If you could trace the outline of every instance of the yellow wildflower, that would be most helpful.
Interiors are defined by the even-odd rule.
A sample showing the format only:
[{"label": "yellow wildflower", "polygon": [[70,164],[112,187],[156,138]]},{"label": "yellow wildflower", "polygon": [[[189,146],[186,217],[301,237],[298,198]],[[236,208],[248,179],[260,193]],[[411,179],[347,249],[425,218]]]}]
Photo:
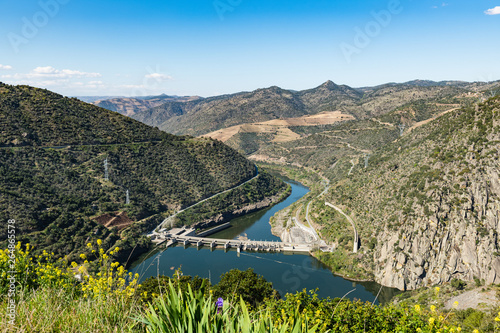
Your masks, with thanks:
[{"label": "yellow wildflower", "polygon": [[435,318],[434,317],[430,317],[428,320],[429,324],[432,325],[433,325],[433,324],[435,320]]},{"label": "yellow wildflower", "polygon": [[100,239],[97,240],[97,245],[100,246],[102,245],[102,240]]},{"label": "yellow wildflower", "polygon": [[432,312],[435,312],[436,310],[436,306],[435,305],[431,305],[430,309],[431,309]]}]

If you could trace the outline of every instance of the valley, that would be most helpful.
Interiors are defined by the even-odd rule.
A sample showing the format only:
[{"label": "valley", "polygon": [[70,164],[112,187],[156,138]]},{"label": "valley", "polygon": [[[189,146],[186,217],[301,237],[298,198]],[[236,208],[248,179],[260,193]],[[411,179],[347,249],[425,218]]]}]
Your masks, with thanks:
[{"label": "valley", "polygon": [[[481,165],[493,165],[488,160],[497,158],[489,148],[489,155],[475,155],[481,162],[472,169],[470,164],[467,173],[454,171],[458,167],[455,150],[464,142],[477,142],[479,134],[481,144],[495,145],[495,120],[488,129],[470,126],[476,124],[491,107],[482,104],[500,84],[483,83],[414,81],[403,84],[389,84],[376,87],[356,89],[336,85],[330,81],[314,89],[293,93],[276,87],[251,92],[198,100],[195,104],[177,105],[177,115],[170,117],[171,103],[153,109],[138,117],[147,123],[154,122],[167,132],[174,120],[177,133],[197,133],[226,143],[262,166],[289,174],[288,168],[298,168],[295,174],[314,173],[330,184],[327,188],[320,186],[300,202],[277,214],[278,223],[272,221],[274,233],[289,241],[296,238],[313,244],[319,237],[335,251],[331,253],[314,253],[318,258],[331,267],[333,272],[358,279],[372,279],[384,285],[405,290],[447,282],[454,278],[469,281],[477,278],[488,283],[496,283],[498,274],[494,256],[484,255],[496,251],[496,206],[490,194],[479,216],[463,213],[452,215],[452,202],[465,202],[468,193],[462,190],[483,182]],[[487,249],[448,241],[452,237],[460,237],[453,228],[463,229],[460,219],[489,221],[491,213],[491,222],[472,222],[477,226],[464,233],[478,244],[489,244]],[[212,115],[241,122],[230,126],[227,122],[203,122],[220,128],[209,132],[209,127],[198,127],[191,114],[202,118]],[[353,254],[354,242],[348,220],[355,221],[359,238],[359,249]],[[439,253],[448,253],[450,246],[457,251],[451,258],[441,258]],[[443,125],[456,131],[445,139]],[[190,119],[190,129],[182,130],[183,119]],[[333,204],[347,215],[325,206],[325,201]],[[250,116],[267,119],[254,122],[244,122]],[[474,206],[483,194],[473,192]],[[440,239],[436,248],[428,242],[436,237]],[[461,262],[464,253],[471,253],[468,261]],[[204,112],[204,103],[209,103],[211,112]],[[250,103],[252,108],[232,108]],[[494,235],[488,241],[477,238]],[[463,152],[476,150],[474,144]],[[494,119],[496,114],[494,110],[487,119]],[[493,193],[495,187],[488,187],[487,193]],[[421,252],[430,254],[425,257],[418,256]],[[282,104],[268,103],[271,93],[273,102]],[[235,118],[235,111],[244,116]],[[423,152],[415,147],[426,147]],[[471,111],[475,120],[470,120]]]},{"label": "valley", "polygon": [[453,333],[500,333],[500,44],[498,40],[500,4],[490,0],[464,1],[252,1],[230,0],[198,1],[97,1],[39,0],[2,2],[0,13],[3,39],[0,66],[0,220],[3,224],[0,240],[0,331],[27,333]]},{"label": "valley", "polygon": [[[287,93],[277,88],[271,89],[288,99],[300,96],[302,102],[317,103],[313,111],[310,104],[299,112],[288,104],[289,118],[267,108],[267,91],[249,94],[255,105],[261,105],[260,120],[249,122],[233,117],[230,126],[212,124],[203,131],[192,122],[189,134],[174,135],[110,111],[43,90],[24,86],[1,85],[0,94],[0,122],[10,125],[1,134],[2,173],[0,199],[2,218],[13,217],[19,222],[19,241],[31,245],[35,253],[51,252],[57,258],[64,257],[85,265],[81,258],[93,258],[87,244],[100,241],[105,254],[133,269],[145,278],[159,273],[169,274],[173,267],[187,264],[186,272],[210,279],[213,270],[218,275],[230,268],[252,266],[284,293],[322,286],[321,297],[340,297],[352,282],[361,290],[351,295],[370,301],[371,297],[386,302],[402,291],[415,291],[397,296],[395,301],[422,299],[431,286],[440,285],[447,291],[446,302],[467,297],[494,303],[494,298],[478,295],[472,285],[483,285],[490,289],[500,281],[499,243],[497,238],[500,186],[498,167],[500,97],[487,98],[489,90],[467,93],[467,84],[457,87],[407,84],[359,90],[353,90],[328,83],[310,91]],[[303,279],[303,272],[296,269],[299,258],[285,253],[257,252],[254,256],[250,247],[234,258],[232,251],[219,254],[202,247],[196,255],[191,247],[155,248],[150,238],[152,230],[187,227],[198,232],[227,223],[232,226],[211,236],[215,239],[256,240],[280,240],[287,244],[281,249],[308,248],[311,256],[303,267],[311,278]],[[279,179],[277,174],[309,187],[298,197],[293,192],[298,183],[291,186]],[[168,107],[163,104],[135,113],[132,118]],[[203,104],[204,99],[176,102],[182,110],[186,104]],[[458,294],[453,285],[467,285],[465,296]],[[229,103],[225,98],[211,98],[211,105]],[[240,92],[237,103],[246,103]],[[345,106],[330,112],[332,105]],[[326,286],[337,283],[341,289]]]}]

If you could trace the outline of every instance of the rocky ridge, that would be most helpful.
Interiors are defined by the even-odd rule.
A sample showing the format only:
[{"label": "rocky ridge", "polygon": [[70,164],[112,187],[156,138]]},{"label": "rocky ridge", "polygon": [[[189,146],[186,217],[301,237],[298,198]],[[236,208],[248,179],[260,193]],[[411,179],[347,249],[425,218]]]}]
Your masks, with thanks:
[{"label": "rocky ridge", "polygon": [[[352,176],[336,183],[328,195],[332,201],[343,204],[360,226],[361,242],[359,265],[373,274],[376,282],[403,290],[447,282],[454,278],[470,281],[474,279],[484,280],[487,284],[500,283],[500,253],[498,241],[500,202],[499,160],[500,138],[500,97],[481,104],[449,113],[415,130],[376,152],[370,161],[370,167],[364,170],[361,163],[355,168]],[[369,239],[376,237],[376,245],[371,249],[367,245]],[[317,205],[316,213],[320,215],[325,212]]]}]

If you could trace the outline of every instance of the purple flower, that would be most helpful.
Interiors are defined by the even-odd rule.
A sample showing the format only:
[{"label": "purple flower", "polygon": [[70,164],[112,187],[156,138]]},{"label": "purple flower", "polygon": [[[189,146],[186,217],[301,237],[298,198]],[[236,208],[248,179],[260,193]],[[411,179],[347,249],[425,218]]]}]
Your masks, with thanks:
[{"label": "purple flower", "polygon": [[221,308],[222,310],[223,304],[223,298],[218,298],[216,302],[217,308],[217,313],[220,313]]}]

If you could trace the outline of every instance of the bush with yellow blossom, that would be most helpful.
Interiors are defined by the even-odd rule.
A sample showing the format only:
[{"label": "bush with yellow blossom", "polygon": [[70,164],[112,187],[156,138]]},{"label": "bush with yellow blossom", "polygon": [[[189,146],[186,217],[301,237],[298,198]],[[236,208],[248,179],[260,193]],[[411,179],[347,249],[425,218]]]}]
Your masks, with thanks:
[{"label": "bush with yellow blossom", "polygon": [[81,294],[85,297],[99,298],[110,293],[131,297],[135,294],[139,277],[126,271],[124,267],[117,262],[111,262],[111,257],[119,251],[118,246],[107,254],[101,246],[102,241],[98,239],[96,248],[90,243],[86,244],[90,252],[95,255],[93,262],[89,262],[87,255],[81,253],[80,257],[83,262],[79,264],[75,262],[69,264],[64,258],[54,259],[52,254],[45,251],[40,255],[34,256],[30,255],[31,246],[27,243],[23,249],[20,242],[16,245],[14,251],[8,250],[0,250],[0,266],[2,279],[0,281],[0,292],[5,295],[9,286],[9,276],[14,275],[18,292],[25,291],[29,292],[41,288],[63,289],[75,293]]},{"label": "bush with yellow blossom", "polygon": [[17,291],[26,290],[30,291],[42,287],[46,287],[73,290],[77,282],[68,268],[68,264],[66,260],[61,258],[54,260],[54,254],[43,251],[41,255],[35,256],[31,256],[30,251],[32,248],[29,243],[22,247],[19,241],[13,250],[11,249],[0,250],[0,268],[1,272],[0,287],[0,293],[5,296],[9,283],[9,278],[14,277]]},{"label": "bush with yellow blossom", "polygon": [[[8,250],[0,251],[0,268],[7,275],[13,263],[19,290],[16,330],[27,332],[79,332],[83,331],[102,332],[114,332],[118,326],[122,332],[183,332],[189,329],[189,325],[208,327],[216,326],[215,332],[271,332],[323,332],[416,332],[435,333],[499,331],[500,315],[498,311],[491,317],[485,315],[476,318],[488,321],[492,330],[486,330],[481,326],[472,326],[478,321],[460,322],[463,312],[452,310],[443,312],[434,305],[429,306],[397,304],[377,305],[344,299],[320,299],[313,290],[309,293],[305,291],[287,295],[284,299],[269,299],[255,308],[250,308],[239,299],[223,299],[223,305],[218,306],[212,294],[206,291],[203,283],[199,290],[194,290],[187,284],[187,290],[177,287],[169,279],[168,284],[169,292],[155,297],[147,308],[140,300],[137,290],[139,277],[128,272],[119,263],[112,260],[119,248],[115,248],[106,253],[102,247],[102,243],[99,239],[95,244],[87,244],[88,251],[80,256],[81,262],[70,264],[63,259],[54,260],[52,253],[43,252],[39,257],[30,255],[31,246],[27,243],[23,248],[19,242],[12,253]],[[0,288],[5,292],[9,286],[5,274],[0,283]],[[6,297],[2,297],[0,306],[5,309]],[[2,331],[8,329],[4,320],[0,325]],[[440,289],[434,288],[435,298],[439,297]],[[176,324],[176,330],[171,331],[171,323]]]},{"label": "bush with yellow blossom", "polygon": [[93,247],[92,243],[88,243],[87,247],[91,253],[95,256],[94,262],[97,266],[97,270],[94,275],[88,273],[90,264],[85,254],[81,254],[81,259],[85,261],[80,267],[74,261],[71,266],[81,274],[82,281],[80,287],[84,297],[102,298],[107,295],[112,294],[128,297],[134,296],[138,283],[139,275],[128,272],[125,269],[119,262],[112,262],[111,258],[120,250],[117,246],[107,254],[101,246],[103,241],[99,239],[96,241],[97,247]]}]

